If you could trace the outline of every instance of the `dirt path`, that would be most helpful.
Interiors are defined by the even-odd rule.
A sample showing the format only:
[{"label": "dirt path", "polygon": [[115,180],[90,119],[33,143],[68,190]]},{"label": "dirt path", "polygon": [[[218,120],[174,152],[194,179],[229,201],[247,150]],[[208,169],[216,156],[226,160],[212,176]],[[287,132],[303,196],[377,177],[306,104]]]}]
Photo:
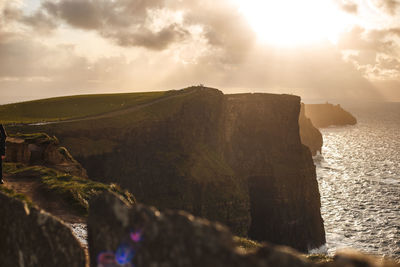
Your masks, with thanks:
[{"label": "dirt path", "polygon": [[4,174],[4,186],[10,189],[12,189],[17,193],[23,194],[32,200],[32,202],[42,209],[59,218],[65,222],[70,224],[81,223],[85,223],[85,218],[77,214],[69,208],[67,204],[61,199],[48,193],[45,193],[38,178],[33,178],[29,177],[25,178],[18,178],[14,177],[8,174]]}]

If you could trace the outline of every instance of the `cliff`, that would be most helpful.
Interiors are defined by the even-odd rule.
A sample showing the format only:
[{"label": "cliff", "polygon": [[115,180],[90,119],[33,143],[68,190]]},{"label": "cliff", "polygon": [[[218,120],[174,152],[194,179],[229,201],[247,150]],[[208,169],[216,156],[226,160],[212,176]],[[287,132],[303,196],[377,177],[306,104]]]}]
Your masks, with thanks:
[{"label": "cliff", "polygon": [[321,128],[332,126],[353,125],[357,123],[357,121],[355,117],[347,111],[342,108],[339,104],[337,105],[327,103],[325,104],[305,104],[305,114],[312,122],[316,127]]},{"label": "cliff", "polygon": [[323,223],[320,213],[320,201],[314,166],[309,149],[301,144],[299,131],[300,98],[295,96],[264,94],[223,95],[219,90],[199,87],[174,92],[164,101],[152,102],[135,109],[116,113],[112,116],[106,116],[39,126],[23,126],[24,131],[44,131],[57,136],[73,155],[87,170],[90,178],[103,182],[115,182],[132,192],[138,201],[162,209],[181,209],[202,217],[228,225],[233,232],[240,235],[248,235],[253,238],[291,246],[302,251],[317,247],[325,243]]},{"label": "cliff", "polygon": [[309,148],[312,154],[312,155],[316,155],[319,151],[321,154],[321,150],[323,145],[323,138],[321,132],[316,128],[314,126],[311,120],[307,117],[306,117],[304,104],[302,102],[300,111],[299,122],[300,132],[301,142]]},{"label": "cliff", "polygon": [[239,176],[245,178],[248,184],[250,203],[251,222],[248,235],[252,239],[263,241],[267,240],[276,244],[290,245],[302,251],[306,251],[312,247],[318,247],[326,242],[323,224],[320,214],[320,197],[317,184],[314,164],[309,151],[300,141],[298,120],[300,109],[300,98],[295,96],[262,94],[227,95],[227,106],[226,111],[227,117],[225,129],[225,157],[230,165]]}]

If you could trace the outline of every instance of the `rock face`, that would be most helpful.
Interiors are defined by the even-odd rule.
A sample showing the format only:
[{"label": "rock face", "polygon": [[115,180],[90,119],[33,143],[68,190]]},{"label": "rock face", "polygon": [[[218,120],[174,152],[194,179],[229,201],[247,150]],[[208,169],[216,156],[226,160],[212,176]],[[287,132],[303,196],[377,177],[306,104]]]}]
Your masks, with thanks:
[{"label": "rock face", "polygon": [[53,168],[66,173],[82,177],[87,177],[86,170],[71,156],[66,148],[59,146],[59,142],[56,137],[51,137],[43,133],[38,134],[17,134],[7,138],[6,145],[6,162],[15,162],[30,165],[41,165]]},{"label": "rock face", "polygon": [[248,236],[252,239],[263,241],[269,241],[276,244],[289,245],[303,251],[325,244],[325,235],[323,223],[319,212],[320,208],[320,198],[313,161],[309,149],[302,145],[299,135],[298,119],[300,110],[300,98],[295,96],[262,94],[245,94],[228,96],[225,140],[226,144],[225,156],[229,164],[239,176],[245,178],[248,183],[250,203],[251,222]]},{"label": "rock face", "polygon": [[238,250],[231,234],[225,227],[197,218],[184,212],[176,212],[170,211],[162,213],[153,208],[149,208],[140,204],[133,207],[128,206],[122,201],[112,194],[105,194],[90,203],[88,223],[88,232],[89,250],[91,266],[107,266],[117,266],[117,263],[126,266],[157,266],[174,267],[189,266],[194,267],[199,266],[289,266],[293,267],[300,266],[314,266],[288,250],[284,251],[271,246],[266,246],[253,254],[242,254]]},{"label": "rock face", "polygon": [[395,263],[353,252],[342,252],[335,256],[332,261],[317,263],[308,261],[296,252],[286,247],[274,246],[264,243],[262,247],[246,253],[238,249],[237,245],[228,229],[221,225],[197,218],[185,212],[179,211],[172,211],[160,212],[154,208],[139,204],[130,206],[114,194],[105,193],[90,201],[90,207],[88,221],[88,238],[90,262],[90,266],[94,267],[101,266],[131,266],[200,267],[207,266],[218,267],[222,266],[237,267],[332,267],[399,267],[400,265]]},{"label": "rock face", "polygon": [[85,258],[84,251],[79,242],[73,235],[70,229],[60,221],[48,214],[35,208],[29,208],[21,201],[11,198],[0,192],[0,203],[1,207],[0,212],[0,258],[1,266],[20,266],[31,267],[41,266],[45,267],[56,266],[66,266],[85,267]]},{"label": "rock face", "polygon": [[305,113],[306,117],[310,118],[312,122],[316,127],[321,128],[328,127],[334,125],[338,126],[345,125],[353,125],[357,123],[357,121],[355,117],[347,111],[343,109],[340,105],[335,105],[327,103],[325,104],[305,104]]},{"label": "rock face", "polygon": [[306,117],[305,112],[305,106],[302,102],[301,107],[299,119],[300,135],[302,143],[308,147],[313,155],[316,155],[318,151],[319,152],[321,153],[321,149],[323,145],[323,140],[321,132],[316,128],[314,126],[312,122],[309,118]]},{"label": "rock face", "polygon": [[260,94],[225,95],[214,89],[199,87],[185,90],[164,102],[158,102],[127,114],[123,114],[110,118],[37,126],[25,127],[24,131],[43,131],[57,136],[68,148],[76,159],[86,168],[91,179],[109,183],[114,182],[131,191],[139,202],[160,208],[185,210],[195,215],[226,224],[236,235],[248,235],[252,238],[291,246],[303,251],[320,246],[326,242],[320,210],[320,200],[314,165],[309,149],[302,145],[299,134],[300,97],[286,95]]}]

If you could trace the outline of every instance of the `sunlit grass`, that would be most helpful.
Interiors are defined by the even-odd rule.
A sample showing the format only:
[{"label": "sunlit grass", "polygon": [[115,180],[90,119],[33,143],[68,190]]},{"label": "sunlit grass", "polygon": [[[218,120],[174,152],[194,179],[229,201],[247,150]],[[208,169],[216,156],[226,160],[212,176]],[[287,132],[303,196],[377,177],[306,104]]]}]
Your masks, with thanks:
[{"label": "sunlit grass", "polygon": [[0,122],[5,124],[18,123],[37,123],[47,121],[54,121],[78,118],[102,114],[127,108],[142,104],[168,95],[171,92],[148,92],[144,93],[109,94],[83,95],[52,98],[25,102],[3,105],[0,106]]},{"label": "sunlit grass", "polygon": [[[135,203],[135,199],[132,194],[127,191],[123,191],[120,187],[114,184],[107,184],[96,182],[86,178],[78,177],[63,173],[53,169],[40,166],[27,166],[22,164],[6,163],[4,167],[6,172],[18,178],[38,178],[42,186],[43,192],[49,192],[59,197],[70,205],[73,209],[86,216],[88,209],[88,203],[91,198],[103,192],[113,192],[119,195],[131,204]],[[20,199],[23,197],[16,194],[12,195]]]}]

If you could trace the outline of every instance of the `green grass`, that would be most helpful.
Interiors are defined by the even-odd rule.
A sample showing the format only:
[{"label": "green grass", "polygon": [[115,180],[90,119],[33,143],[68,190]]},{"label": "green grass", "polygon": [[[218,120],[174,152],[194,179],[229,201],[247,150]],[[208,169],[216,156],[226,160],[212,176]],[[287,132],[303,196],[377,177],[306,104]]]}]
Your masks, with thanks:
[{"label": "green grass", "polygon": [[4,105],[0,105],[0,122],[5,124],[20,123],[36,123],[46,121],[54,121],[85,117],[93,115],[96,115],[127,108],[170,95],[174,91],[167,91],[165,92],[128,93],[122,94],[108,94],[84,95],[61,97],[38,100]]},{"label": "green grass", "polygon": [[5,187],[4,186],[0,186],[0,192],[1,192],[12,198],[18,199],[26,203],[27,203],[28,207],[33,207],[34,205],[31,199],[23,194],[19,193],[17,193],[13,190]]},{"label": "green grass", "polygon": [[89,179],[74,176],[60,172],[59,171],[41,166],[26,166],[21,164],[5,163],[5,171],[17,177],[37,177],[43,185],[44,190],[45,190],[59,196],[70,205],[75,210],[82,215],[86,215],[88,210],[88,201],[94,196],[107,191],[116,193],[130,203],[135,203],[135,199],[131,193],[124,191],[118,186],[114,184],[105,184],[89,180]]},{"label": "green grass", "polygon": [[239,248],[243,249],[247,252],[249,252],[257,249],[258,248],[262,247],[262,244],[252,240],[248,239],[244,237],[235,236],[234,239],[236,243],[237,243]]},{"label": "green grass", "polygon": [[31,144],[33,143],[38,144],[53,143],[58,144],[59,142],[57,138],[55,136],[51,137],[48,134],[44,133],[19,133],[15,134],[10,134],[7,136],[11,137],[15,137],[23,139],[28,143]]}]

